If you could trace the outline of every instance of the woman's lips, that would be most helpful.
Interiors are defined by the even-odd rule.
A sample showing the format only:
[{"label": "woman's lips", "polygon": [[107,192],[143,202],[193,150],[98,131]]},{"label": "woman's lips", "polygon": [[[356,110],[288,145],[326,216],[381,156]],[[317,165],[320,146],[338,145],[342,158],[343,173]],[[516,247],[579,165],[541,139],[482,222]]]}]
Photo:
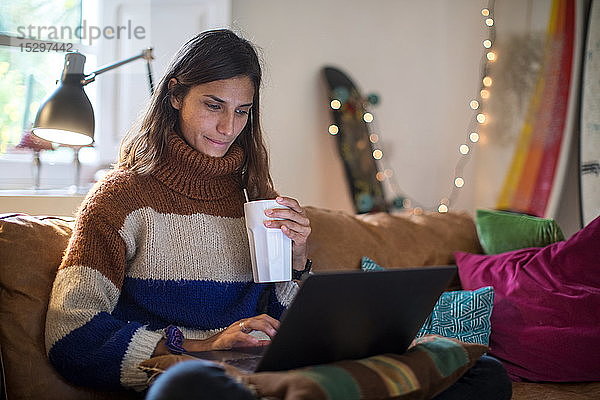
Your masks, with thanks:
[{"label": "woman's lips", "polygon": [[209,137],[205,137],[208,141],[218,146],[225,146],[229,144],[229,142],[225,141],[221,141],[210,138]]}]

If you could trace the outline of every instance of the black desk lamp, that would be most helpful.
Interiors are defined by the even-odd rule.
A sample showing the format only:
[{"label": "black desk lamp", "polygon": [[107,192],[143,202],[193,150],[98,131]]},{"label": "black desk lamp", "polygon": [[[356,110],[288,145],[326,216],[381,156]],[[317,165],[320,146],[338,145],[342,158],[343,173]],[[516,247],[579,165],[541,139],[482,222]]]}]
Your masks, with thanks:
[{"label": "black desk lamp", "polygon": [[70,52],[65,55],[65,62],[59,86],[43,103],[39,109],[32,130],[33,134],[43,139],[56,143],[73,146],[84,146],[92,144],[94,140],[94,129],[95,121],[92,106],[83,88],[87,84],[93,82],[97,75],[133,61],[142,58],[146,60],[150,90],[151,94],[153,90],[153,83],[150,62],[153,58],[152,48],[144,49],[141,54],[101,68],[86,76],[83,71],[86,57],[78,52]]}]

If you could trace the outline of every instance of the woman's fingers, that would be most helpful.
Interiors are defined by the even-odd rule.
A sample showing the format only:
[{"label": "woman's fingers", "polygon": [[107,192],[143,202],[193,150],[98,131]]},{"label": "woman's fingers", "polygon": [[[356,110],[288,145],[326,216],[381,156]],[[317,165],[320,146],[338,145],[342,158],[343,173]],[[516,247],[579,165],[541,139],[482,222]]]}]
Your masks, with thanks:
[{"label": "woman's fingers", "polygon": [[304,225],[290,219],[284,220],[269,220],[264,223],[267,228],[273,228],[281,229],[285,227],[289,229],[298,233],[304,234],[306,237],[310,233],[311,229],[309,225]]},{"label": "woman's fingers", "polygon": [[293,241],[293,245],[305,245],[311,232],[311,228],[299,225],[294,223],[290,221],[274,221],[270,224],[264,224],[269,228],[277,228],[281,229],[283,233],[287,236]]},{"label": "woman's fingers", "polygon": [[236,331],[238,332],[228,333],[222,332],[220,338],[216,340],[213,346],[213,350],[225,350],[230,349],[234,347],[257,346],[261,345],[260,340],[248,334],[243,333],[240,331]]},{"label": "woman's fingers", "polygon": [[301,226],[309,226],[310,222],[308,218],[288,209],[274,209],[270,213],[268,209],[265,213],[269,218],[273,218],[273,220],[266,220],[269,221],[279,221],[282,223],[286,221],[290,221],[295,223]]},{"label": "woman's fingers", "polygon": [[266,314],[262,314],[257,316],[243,319],[233,323],[224,330],[213,337],[211,341],[212,343],[211,348],[214,350],[220,350],[229,349],[233,347],[256,346],[260,346],[268,344],[269,340],[263,340],[250,334],[253,331],[260,331],[272,338],[276,334],[279,327],[279,321]]},{"label": "woman's fingers", "polygon": [[245,334],[248,334],[254,330],[263,332],[271,337],[275,336],[279,327],[279,321],[273,318],[266,314],[262,314],[255,317],[245,319],[238,321],[237,325],[239,329],[239,331]]},{"label": "woman's fingers", "polygon": [[253,318],[264,320],[278,330],[280,325],[280,321],[274,318],[267,314],[265,314],[263,313]]},{"label": "woman's fingers", "polygon": [[271,218],[280,218],[284,220],[292,221],[300,225],[304,226],[308,226],[310,223],[309,219],[306,217],[305,213],[303,214],[291,209],[277,208],[272,209],[268,209],[265,211],[265,215]]},{"label": "woman's fingers", "polygon": [[286,206],[300,214],[304,214],[304,211],[297,200],[292,198],[283,196],[280,196],[276,198],[276,203],[281,204]]},{"label": "woman's fingers", "polygon": [[288,236],[290,239],[296,243],[302,243],[306,241],[310,233],[310,228],[307,229],[309,230],[304,230],[299,232],[289,228],[287,225],[285,225],[281,227],[281,228],[284,234]]},{"label": "woman's fingers", "polygon": [[305,242],[311,232],[310,222],[304,210],[295,199],[287,197],[278,197],[276,201],[280,204],[285,205],[290,208],[279,208],[269,209],[265,211],[266,215],[272,218],[281,218],[279,219],[268,220],[264,223],[267,228],[281,229],[289,237],[296,242]]}]

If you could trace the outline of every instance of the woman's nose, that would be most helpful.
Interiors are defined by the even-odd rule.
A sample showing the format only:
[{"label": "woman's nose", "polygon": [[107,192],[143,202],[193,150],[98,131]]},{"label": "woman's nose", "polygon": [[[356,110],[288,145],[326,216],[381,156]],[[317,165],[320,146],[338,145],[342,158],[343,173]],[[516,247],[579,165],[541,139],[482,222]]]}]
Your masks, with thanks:
[{"label": "woman's nose", "polygon": [[219,120],[217,128],[218,132],[224,135],[228,135],[229,136],[235,134],[235,116],[233,112],[228,112],[222,114]]}]

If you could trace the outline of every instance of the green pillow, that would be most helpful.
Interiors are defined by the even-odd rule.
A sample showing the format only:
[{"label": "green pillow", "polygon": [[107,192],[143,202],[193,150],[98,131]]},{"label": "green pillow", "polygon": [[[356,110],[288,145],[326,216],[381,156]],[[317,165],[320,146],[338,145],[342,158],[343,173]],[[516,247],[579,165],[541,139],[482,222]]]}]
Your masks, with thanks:
[{"label": "green pillow", "polygon": [[557,223],[552,219],[547,219],[516,213],[503,211],[478,209],[476,215],[476,227],[480,243],[486,254],[497,254],[519,249],[534,247],[544,247],[548,245],[565,239],[563,234]]}]

